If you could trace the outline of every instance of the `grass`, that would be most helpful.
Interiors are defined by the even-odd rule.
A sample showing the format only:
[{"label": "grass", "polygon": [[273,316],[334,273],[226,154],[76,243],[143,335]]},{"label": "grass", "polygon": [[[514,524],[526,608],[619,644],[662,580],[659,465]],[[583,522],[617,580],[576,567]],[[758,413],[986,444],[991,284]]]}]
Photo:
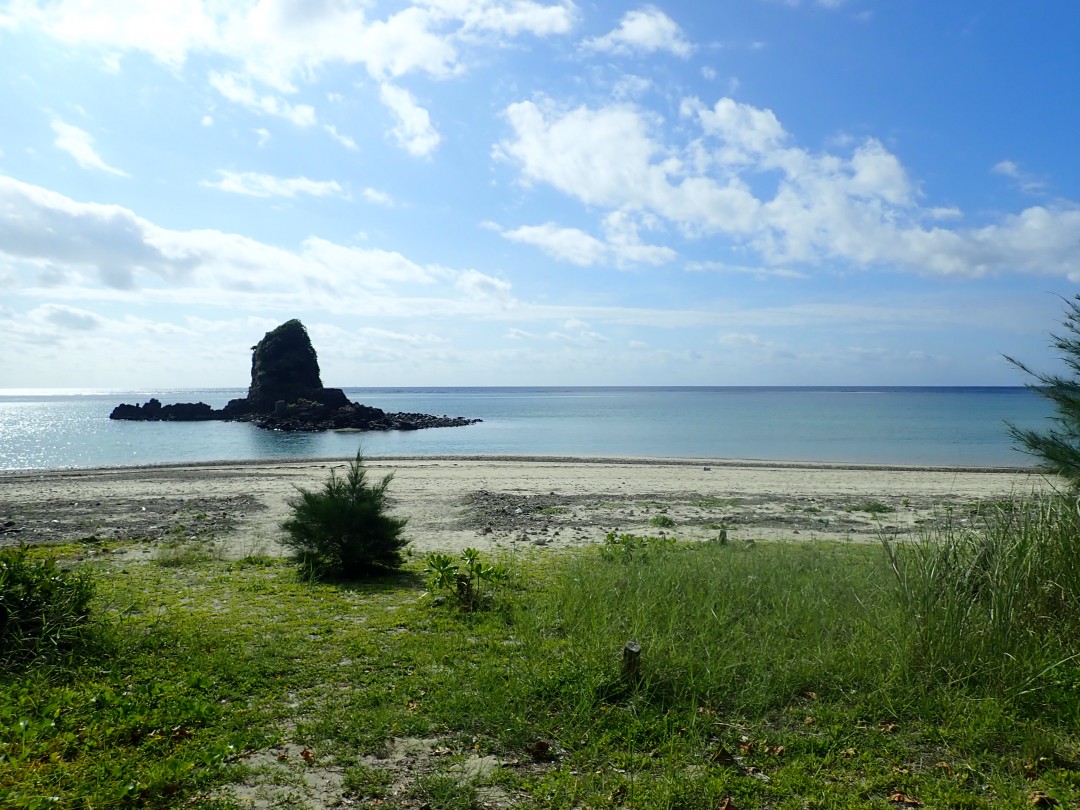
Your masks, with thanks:
[{"label": "grass", "polygon": [[[76,664],[43,665],[0,681],[0,807],[242,807],[221,786],[253,775],[247,754],[288,741],[309,753],[289,760],[302,772],[332,762],[340,770],[338,793],[359,807],[475,808],[492,791],[520,807],[716,808],[728,798],[736,808],[896,808],[898,795],[946,808],[1026,807],[1037,790],[1070,807],[1080,802],[1080,667],[1076,659],[1079,529],[1074,511],[1051,501],[996,513],[975,529],[958,526],[910,545],[641,543],[629,554],[600,554],[602,549],[504,560],[511,576],[488,610],[465,612],[426,600],[419,566],[362,585],[304,584],[285,560],[188,559],[184,566],[135,564],[96,570],[95,615],[106,618]],[[321,807],[296,776],[279,794],[278,806]],[[619,652],[628,639],[641,645],[641,678],[623,678]],[[432,755],[394,759],[392,742],[405,739],[436,740]],[[509,763],[484,776],[462,777],[465,764],[487,754]]]}]

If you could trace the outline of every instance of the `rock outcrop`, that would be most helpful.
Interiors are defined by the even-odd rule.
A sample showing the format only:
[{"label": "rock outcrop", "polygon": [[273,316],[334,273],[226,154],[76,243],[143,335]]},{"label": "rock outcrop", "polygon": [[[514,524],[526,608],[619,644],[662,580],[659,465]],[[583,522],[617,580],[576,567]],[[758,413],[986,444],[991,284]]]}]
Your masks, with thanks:
[{"label": "rock outcrop", "polygon": [[284,431],[321,431],[335,429],[349,429],[362,431],[407,430],[470,425],[482,420],[412,413],[387,413],[380,409],[351,402],[342,390],[323,387],[316,353],[305,328],[299,320],[293,319],[268,332],[253,349],[251,380],[247,397],[232,400],[222,409],[216,410],[204,403],[185,403],[163,405],[155,398],[142,405],[121,404],[112,411],[109,419],[141,421],[198,421],[223,420],[255,422],[261,428]]},{"label": "rock outcrop", "polygon": [[317,356],[306,329],[298,319],[292,319],[270,331],[253,348],[251,378],[247,399],[251,411],[255,413],[271,413],[277,402],[294,403],[302,399],[319,401],[317,393],[323,389]]}]

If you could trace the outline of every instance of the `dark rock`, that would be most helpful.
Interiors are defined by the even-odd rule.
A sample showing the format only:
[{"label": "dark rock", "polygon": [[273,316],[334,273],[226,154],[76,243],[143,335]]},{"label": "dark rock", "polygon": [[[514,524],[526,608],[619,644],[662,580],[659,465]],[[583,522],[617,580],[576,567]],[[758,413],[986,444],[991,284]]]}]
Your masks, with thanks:
[{"label": "dark rock", "polygon": [[205,403],[186,403],[163,405],[153,398],[143,405],[120,404],[112,412],[109,419],[143,421],[200,421],[215,420],[250,421],[265,429],[294,432],[345,429],[365,431],[390,430],[414,430],[426,428],[466,426],[482,420],[411,413],[387,413],[378,408],[351,402],[340,388],[323,388],[316,354],[304,326],[295,318],[267,333],[253,349],[252,376],[247,398],[232,399],[223,409],[215,410]]},{"label": "dark rock", "polygon": [[163,405],[156,398],[151,398],[144,406],[137,405],[122,404],[116,407],[110,415],[110,419],[119,420],[144,421],[209,421],[223,418],[222,411],[216,411],[204,403],[182,403]]},{"label": "dark rock", "polygon": [[311,398],[314,393],[323,390],[317,356],[306,329],[298,319],[292,319],[268,332],[253,349],[251,379],[247,398],[254,412],[261,413],[273,412],[276,401],[292,404],[303,398]]}]

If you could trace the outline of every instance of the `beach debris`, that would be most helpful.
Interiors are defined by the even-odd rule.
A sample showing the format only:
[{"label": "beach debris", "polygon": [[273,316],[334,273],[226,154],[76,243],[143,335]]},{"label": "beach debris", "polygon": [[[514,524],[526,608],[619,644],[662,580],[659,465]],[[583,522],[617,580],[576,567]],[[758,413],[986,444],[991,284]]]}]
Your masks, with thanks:
[{"label": "beach debris", "polygon": [[898,791],[895,791],[888,796],[888,801],[897,804],[908,807],[924,807],[923,803],[917,799],[908,795]]},{"label": "beach debris", "polygon": [[1028,796],[1028,803],[1035,807],[1040,807],[1044,808],[1058,806],[1059,801],[1043,791],[1035,791]]}]

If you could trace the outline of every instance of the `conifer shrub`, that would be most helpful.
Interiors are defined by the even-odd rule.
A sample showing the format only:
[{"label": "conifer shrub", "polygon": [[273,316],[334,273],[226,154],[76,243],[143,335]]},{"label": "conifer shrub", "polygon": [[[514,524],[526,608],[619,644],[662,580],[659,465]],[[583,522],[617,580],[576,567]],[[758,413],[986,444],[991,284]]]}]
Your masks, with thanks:
[{"label": "conifer shrub", "polygon": [[0,549],[0,670],[26,664],[35,659],[52,658],[71,650],[83,639],[89,620],[89,604],[93,594],[93,584],[86,570],[64,570],[58,567],[54,559],[33,560],[25,547]]},{"label": "conifer shrub", "polygon": [[390,474],[374,484],[369,483],[362,453],[358,452],[344,477],[338,477],[333,471],[321,490],[311,491],[298,487],[299,496],[289,502],[292,515],[281,524],[286,535],[282,543],[291,549],[304,577],[312,579],[358,579],[399,567],[404,561],[403,552],[408,543],[402,536],[407,519],[386,515],[386,491],[394,475]]}]

